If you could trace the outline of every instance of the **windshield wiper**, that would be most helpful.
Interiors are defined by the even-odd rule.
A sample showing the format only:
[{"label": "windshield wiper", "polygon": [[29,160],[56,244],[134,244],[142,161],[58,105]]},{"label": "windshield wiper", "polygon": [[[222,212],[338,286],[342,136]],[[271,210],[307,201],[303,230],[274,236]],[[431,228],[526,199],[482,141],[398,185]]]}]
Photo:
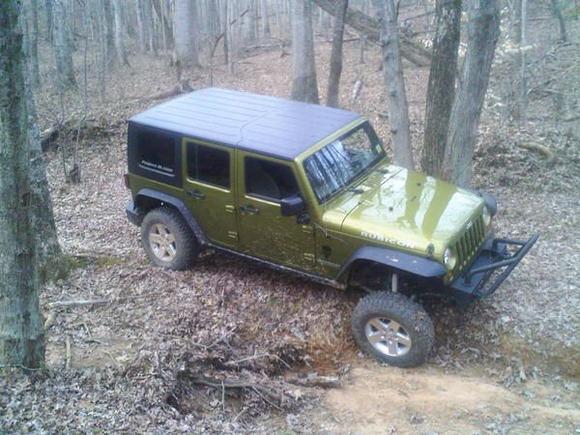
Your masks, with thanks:
[{"label": "windshield wiper", "polygon": [[354,187],[352,188],[347,189],[347,191],[353,193],[357,194],[361,194],[364,193],[364,190],[360,188]]}]

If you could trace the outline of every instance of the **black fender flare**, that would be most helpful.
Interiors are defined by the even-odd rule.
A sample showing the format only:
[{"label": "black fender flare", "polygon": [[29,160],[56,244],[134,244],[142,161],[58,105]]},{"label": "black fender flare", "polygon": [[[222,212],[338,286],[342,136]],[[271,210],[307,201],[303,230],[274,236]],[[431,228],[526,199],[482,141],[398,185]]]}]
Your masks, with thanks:
[{"label": "black fender flare", "polygon": [[384,247],[364,246],[355,251],[340,269],[336,280],[344,283],[348,279],[351,266],[358,261],[369,261],[383,265],[389,268],[425,278],[434,278],[444,276],[447,272],[446,268],[436,260],[422,257],[408,253]]},{"label": "black fender flare", "polygon": [[190,210],[181,199],[165,193],[149,188],[140,189],[135,196],[134,202],[136,207],[139,208],[139,198],[147,198],[156,200],[162,204],[168,204],[178,211],[189,226],[200,244],[206,246],[209,242],[202,227],[195,218]]}]

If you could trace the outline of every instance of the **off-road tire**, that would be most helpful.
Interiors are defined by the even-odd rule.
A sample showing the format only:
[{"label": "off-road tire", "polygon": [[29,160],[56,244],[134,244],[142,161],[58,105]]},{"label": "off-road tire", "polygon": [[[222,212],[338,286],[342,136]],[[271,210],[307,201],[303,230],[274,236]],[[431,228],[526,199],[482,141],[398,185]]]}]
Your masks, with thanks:
[{"label": "off-road tire", "polygon": [[[386,292],[376,292],[363,297],[354,309],[352,316],[352,331],[357,345],[365,352],[381,362],[394,366],[406,368],[419,366],[424,363],[433,345],[434,339],[434,329],[432,321],[421,305],[398,293]],[[396,322],[404,328],[411,340],[411,347],[404,355],[390,356],[375,349],[367,337],[365,330],[368,322],[376,318],[385,318]]]},{"label": "off-road tire", "polygon": [[[190,267],[199,254],[200,248],[198,241],[189,227],[180,214],[176,210],[168,208],[157,208],[148,212],[141,225],[141,233],[143,246],[151,262],[160,267],[176,270],[184,270]],[[175,256],[171,260],[167,261],[161,259],[154,253],[150,243],[149,236],[152,227],[157,224],[161,224],[168,228],[175,238]]]}]

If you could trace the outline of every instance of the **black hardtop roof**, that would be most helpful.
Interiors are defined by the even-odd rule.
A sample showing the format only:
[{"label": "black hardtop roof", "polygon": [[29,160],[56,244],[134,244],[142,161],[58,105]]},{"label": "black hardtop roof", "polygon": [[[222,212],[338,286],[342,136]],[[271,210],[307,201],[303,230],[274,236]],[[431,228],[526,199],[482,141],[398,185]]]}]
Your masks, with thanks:
[{"label": "black hardtop roof", "polygon": [[174,132],[185,136],[227,145],[284,159],[291,160],[310,147],[346,125],[360,118],[359,114],[343,110],[244,92],[215,88],[207,88],[193,92],[158,105],[132,117],[129,122]]}]

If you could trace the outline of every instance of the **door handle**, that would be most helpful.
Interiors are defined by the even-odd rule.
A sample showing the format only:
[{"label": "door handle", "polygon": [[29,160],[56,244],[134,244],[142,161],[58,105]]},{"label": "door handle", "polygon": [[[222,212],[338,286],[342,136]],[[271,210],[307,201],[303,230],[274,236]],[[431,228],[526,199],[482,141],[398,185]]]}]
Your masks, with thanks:
[{"label": "door handle", "polygon": [[186,191],[186,194],[194,199],[203,199],[205,198],[205,194],[202,192],[196,189],[190,191]]},{"label": "door handle", "polygon": [[254,206],[251,204],[246,204],[239,207],[241,212],[253,215],[259,214],[259,209]]}]

